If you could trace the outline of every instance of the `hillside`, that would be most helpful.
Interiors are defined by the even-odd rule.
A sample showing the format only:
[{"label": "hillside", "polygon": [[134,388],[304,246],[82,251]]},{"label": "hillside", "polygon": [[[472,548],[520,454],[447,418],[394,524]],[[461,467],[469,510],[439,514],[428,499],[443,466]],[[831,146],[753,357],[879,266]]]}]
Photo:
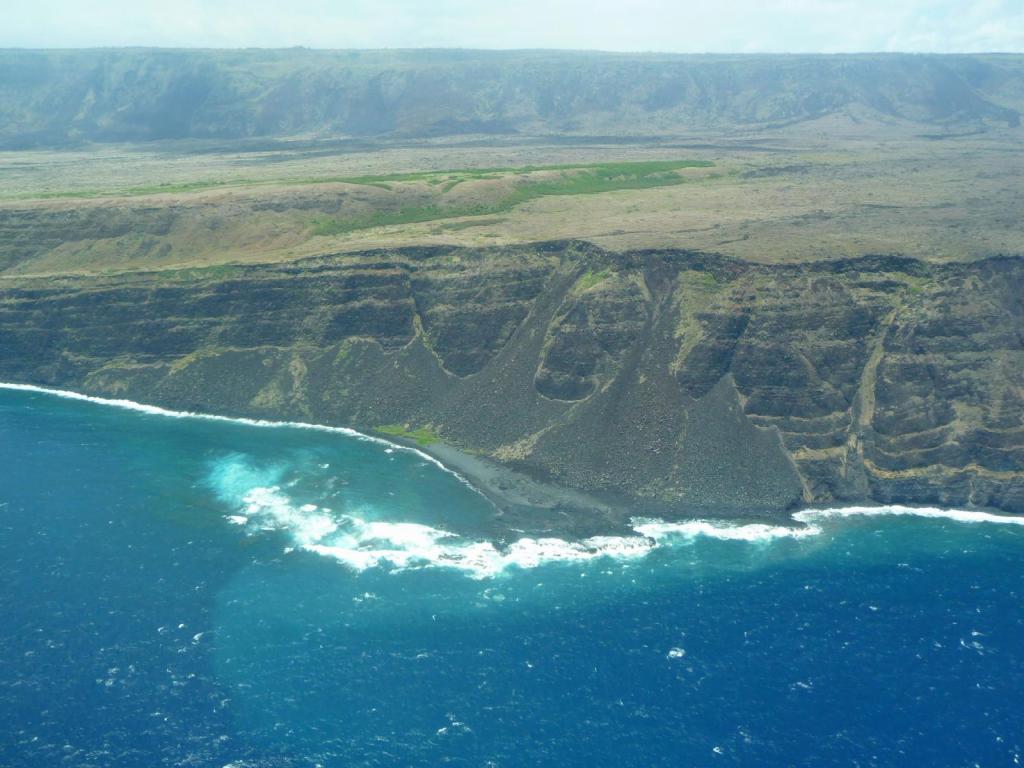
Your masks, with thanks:
[{"label": "hillside", "polygon": [[534,51],[379,51],[118,49],[114,50],[0,51],[0,148],[56,147],[87,143],[193,139],[224,140],[305,136],[339,136],[420,138],[474,134],[654,136],[773,127],[837,116],[856,123],[881,124],[906,123],[937,131],[977,130],[994,125],[1017,127],[1024,104],[1024,57],[1013,55],[807,55],[777,56],[622,54]]},{"label": "hillside", "polygon": [[872,501],[1024,509],[1024,132],[1024,56],[665,56],[557,52],[92,50],[0,51],[0,219],[0,379],[208,412],[343,425],[429,443],[446,461],[483,463],[518,509],[569,505],[563,524],[584,525],[589,513],[776,515],[801,504]]},{"label": "hillside", "polygon": [[562,486],[605,497],[618,508],[678,515],[696,508],[725,515],[780,511],[797,504],[869,501],[990,506],[1024,512],[1024,259],[1003,258],[939,265],[906,258],[876,257],[784,266],[756,265],[713,255],[679,251],[607,252],[581,242],[557,242],[512,248],[423,248],[327,256],[288,264],[88,277],[8,280],[0,296],[0,380],[29,382],[193,410],[346,425],[433,437]]}]

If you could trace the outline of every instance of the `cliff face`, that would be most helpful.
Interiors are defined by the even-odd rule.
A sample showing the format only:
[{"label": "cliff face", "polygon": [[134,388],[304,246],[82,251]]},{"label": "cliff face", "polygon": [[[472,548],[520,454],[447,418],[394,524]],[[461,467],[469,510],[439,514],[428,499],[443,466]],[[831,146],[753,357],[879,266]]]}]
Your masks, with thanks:
[{"label": "cliff face", "polygon": [[574,488],[605,493],[639,508],[682,513],[695,506],[725,514],[818,502],[866,500],[992,506],[1024,513],[1024,258],[1006,258],[942,265],[891,257],[767,267],[691,252],[604,252],[582,242],[560,242],[499,250],[411,249],[317,258],[289,264],[97,277],[5,280],[0,295],[0,378],[198,410],[349,425],[368,429],[387,424],[431,427],[448,442]]}]

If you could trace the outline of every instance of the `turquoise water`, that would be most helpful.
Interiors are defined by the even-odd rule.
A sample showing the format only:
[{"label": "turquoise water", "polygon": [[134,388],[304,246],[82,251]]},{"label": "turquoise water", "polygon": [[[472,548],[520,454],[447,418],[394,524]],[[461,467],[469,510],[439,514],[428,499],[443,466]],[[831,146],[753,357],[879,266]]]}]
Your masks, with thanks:
[{"label": "turquoise water", "polygon": [[1024,756],[1024,522],[976,515],[812,514],[803,530],[636,521],[638,536],[577,542],[500,540],[486,501],[457,478],[419,454],[339,432],[173,417],[23,391],[0,390],[0,758],[2,766],[388,766],[679,765],[1013,766]]}]

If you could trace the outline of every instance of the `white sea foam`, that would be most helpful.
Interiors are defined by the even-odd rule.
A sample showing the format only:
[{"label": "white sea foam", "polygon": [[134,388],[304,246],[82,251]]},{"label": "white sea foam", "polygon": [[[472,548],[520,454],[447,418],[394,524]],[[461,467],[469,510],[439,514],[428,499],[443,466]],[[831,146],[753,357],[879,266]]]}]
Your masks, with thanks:
[{"label": "white sea foam", "polygon": [[[315,504],[294,502],[277,484],[284,474],[283,466],[254,470],[239,456],[217,464],[210,479],[222,499],[233,507],[226,520],[253,530],[280,530],[288,533],[295,545],[287,550],[300,549],[331,557],[358,571],[381,566],[397,569],[440,567],[456,568],[476,578],[490,578],[511,567],[533,568],[548,562],[578,563],[607,558],[623,561],[641,558],[660,548],[691,544],[701,537],[764,546],[778,540],[801,540],[821,535],[830,522],[857,516],[911,516],[974,524],[1024,525],[1024,517],[980,511],[892,505],[842,507],[804,510],[793,514],[794,526],[693,520],[675,522],[639,517],[630,520],[635,535],[590,537],[577,542],[553,538],[521,538],[503,547],[487,541],[470,540],[450,532],[418,523],[373,521],[353,513],[341,514]],[[0,383],[0,389],[32,391],[169,417],[228,422],[268,428],[288,427],[337,433],[387,446],[389,450],[410,451],[466,482],[462,477],[422,451],[348,429],[296,422],[276,422],[174,411],[124,400],[113,400],[29,385]]]},{"label": "white sea foam", "polygon": [[803,527],[760,524],[762,523],[732,524],[702,520],[693,520],[678,522],[668,522],[656,519],[640,518],[632,518],[632,528],[641,535],[648,537],[661,544],[669,543],[673,540],[691,540],[701,536],[718,539],[752,542],[767,542],[781,538],[790,538],[797,539],[820,534],[821,528],[810,524]]},{"label": "white sea foam", "polygon": [[185,411],[177,411],[124,399],[113,399],[91,396],[71,391],[43,387],[35,385],[0,382],[0,389],[41,393],[68,399],[115,407],[147,414],[168,417],[241,424],[263,428],[292,428],[340,434],[360,440],[386,446],[387,451],[399,450],[415,454],[472,487],[462,476],[432,456],[415,448],[395,443],[386,439],[366,434],[347,427],[335,427],[302,422],[260,420],[262,419],[239,418]]},{"label": "white sea foam", "polygon": [[630,524],[636,535],[591,537],[579,541],[524,537],[502,547],[491,542],[468,539],[441,529],[417,523],[370,521],[353,514],[337,514],[316,505],[293,503],[277,486],[252,488],[242,499],[241,511],[255,529],[277,528],[289,532],[297,548],[330,557],[355,570],[383,567],[399,570],[438,567],[456,568],[477,579],[494,577],[510,568],[530,569],[548,563],[582,563],[604,558],[621,561],[641,559],[657,549],[691,544],[701,537],[750,545],[767,545],[780,540],[798,541],[822,535],[829,520],[859,516],[908,515],[970,523],[1024,524],[1024,518],[981,512],[897,506],[857,507],[807,510],[793,514],[794,526],[753,523],[744,524],[703,520],[672,522],[648,518],[633,518]]},{"label": "white sea foam", "polygon": [[794,520],[808,525],[833,518],[844,518],[856,516],[909,516],[936,519],[945,519],[961,523],[990,523],[1008,525],[1024,525],[1024,516],[1018,516],[975,510],[944,509],[931,507],[914,507],[899,505],[880,505],[878,506],[857,506],[803,510],[792,515]]},{"label": "white sea foam", "polygon": [[606,556],[621,559],[643,557],[653,548],[654,542],[644,537],[597,537],[571,542],[556,538],[522,538],[505,547],[500,547],[491,542],[467,539],[447,531],[418,523],[373,521],[351,514],[338,514],[312,504],[295,504],[276,486],[251,488],[240,501],[248,525],[255,530],[279,529],[288,532],[297,548],[333,558],[358,571],[384,566],[396,569],[435,567],[455,568],[478,578],[492,577],[512,566],[531,568],[546,562],[580,562]]},{"label": "white sea foam", "polygon": [[[547,563],[583,563],[602,558],[625,561],[642,558],[658,548],[691,542],[700,536],[740,542],[768,542],[782,537],[797,539],[821,533],[815,526],[792,527],[757,524],[731,524],[697,520],[673,523],[640,517],[631,521],[635,535],[590,537],[575,542],[553,537],[524,537],[504,545],[469,539],[442,529],[418,523],[366,520],[358,509],[343,515],[314,504],[295,502],[277,485],[251,487],[239,493],[238,479],[261,476],[239,457],[224,461],[213,471],[214,484],[220,487],[224,498],[237,491],[236,508],[226,519],[247,525],[251,531],[280,530],[287,532],[295,548],[330,557],[357,571],[380,567],[398,570],[434,567],[456,568],[475,578],[491,578],[510,568],[531,569]],[[263,471],[263,478],[280,476],[272,469]]]}]

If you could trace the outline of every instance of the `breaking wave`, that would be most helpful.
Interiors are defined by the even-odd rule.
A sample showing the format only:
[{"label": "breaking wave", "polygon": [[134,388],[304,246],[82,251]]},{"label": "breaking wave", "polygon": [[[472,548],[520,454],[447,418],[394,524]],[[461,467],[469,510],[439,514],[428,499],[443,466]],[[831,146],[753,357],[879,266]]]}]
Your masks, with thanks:
[{"label": "breaking wave", "polygon": [[[283,531],[291,538],[291,547],[330,557],[357,571],[380,567],[398,570],[434,567],[455,568],[475,578],[491,578],[511,567],[532,568],[547,563],[579,563],[604,558],[622,561],[638,560],[661,548],[691,544],[700,537],[762,546],[779,539],[796,541],[822,536],[829,522],[852,517],[903,516],[948,520],[968,524],[980,523],[1024,526],[1024,517],[981,511],[886,505],[807,509],[792,514],[792,525],[746,524],[697,519],[674,522],[651,518],[631,518],[632,535],[591,537],[577,541],[524,537],[507,544],[472,539],[421,523],[372,520],[371,510],[337,512],[327,507],[294,501],[279,484],[286,472],[287,466],[253,469],[240,454],[216,463],[208,480],[230,511],[224,519],[253,533],[269,530]],[[109,399],[31,385],[0,383],[0,389],[36,392],[161,416],[243,424],[261,428],[294,428],[333,433],[413,453],[472,487],[463,477],[424,452],[344,427],[334,427],[298,422],[279,422],[177,411],[120,399]]]},{"label": "breaking wave", "polygon": [[372,521],[355,514],[343,514],[312,504],[297,504],[278,486],[256,486],[244,493],[236,510],[226,517],[230,522],[247,527],[250,531],[279,530],[288,533],[293,547],[332,558],[357,571],[378,567],[387,567],[400,570],[429,567],[455,568],[477,578],[493,577],[511,566],[531,568],[546,562],[579,562],[607,556],[623,559],[643,557],[656,545],[645,537],[592,537],[575,543],[555,538],[522,538],[504,547],[488,541],[468,539],[447,531],[419,523]]},{"label": "breaking wave", "polygon": [[974,510],[962,510],[927,507],[914,507],[899,505],[881,505],[877,506],[854,506],[804,510],[792,514],[793,519],[800,523],[811,524],[834,518],[845,518],[857,516],[906,516],[949,520],[961,523],[988,523],[1024,526],[1024,516],[1018,516]]},{"label": "breaking wave", "polygon": [[451,532],[419,523],[368,520],[354,512],[338,513],[326,507],[294,502],[278,485],[250,487],[237,497],[237,508],[225,518],[254,532],[269,530],[285,531],[292,541],[287,550],[298,549],[329,557],[357,572],[381,567],[396,571],[438,567],[456,569],[475,579],[493,578],[510,568],[527,569],[550,563],[580,563],[605,558],[620,561],[636,561],[659,549],[693,544],[699,537],[764,546],[778,539],[799,540],[819,537],[826,531],[822,524],[829,519],[855,516],[902,515],[947,519],[965,523],[996,523],[1024,525],[1024,517],[1011,517],[982,512],[896,506],[860,507],[808,510],[794,514],[794,525],[742,524],[704,520],[672,522],[647,518],[633,518],[630,523],[635,535],[590,537],[578,541],[524,537],[507,544],[470,539]]},{"label": "breaking wave", "polygon": [[240,417],[231,417],[185,411],[177,411],[124,399],[112,399],[86,395],[72,391],[48,388],[35,385],[0,382],[0,389],[40,393],[68,399],[93,403],[153,415],[176,418],[239,424],[262,428],[291,428],[338,434],[364,441],[386,446],[391,450],[400,450],[412,453],[460,479],[464,484],[471,485],[462,476],[432,456],[413,447],[399,444],[382,438],[366,434],[347,427],[336,427],[303,422],[263,420]]}]

